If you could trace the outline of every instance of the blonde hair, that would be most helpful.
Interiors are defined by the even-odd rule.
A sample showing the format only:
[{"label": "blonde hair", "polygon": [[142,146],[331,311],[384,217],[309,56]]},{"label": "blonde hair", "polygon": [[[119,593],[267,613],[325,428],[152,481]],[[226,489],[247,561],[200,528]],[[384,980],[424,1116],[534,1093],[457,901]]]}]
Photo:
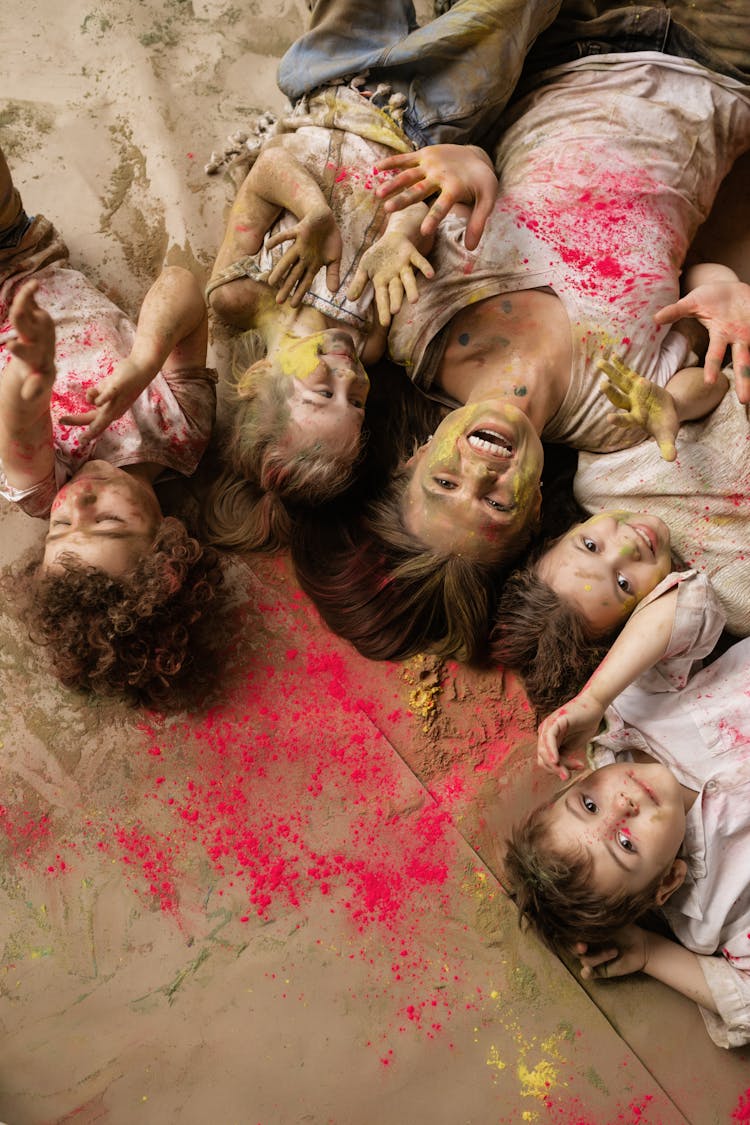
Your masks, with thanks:
[{"label": "blonde hair", "polygon": [[313,506],[343,492],[351,482],[361,442],[359,433],[334,454],[325,443],[316,440],[301,448],[290,451],[286,438],[291,416],[289,401],[293,388],[292,380],[265,358],[255,358],[254,362],[243,362],[263,348],[258,333],[251,331],[239,339],[234,358],[232,377],[226,387],[225,400],[232,413],[224,456],[228,464],[210,490],[204,517],[208,538],[215,545],[237,549],[276,551],[288,545],[291,526],[290,505]]}]

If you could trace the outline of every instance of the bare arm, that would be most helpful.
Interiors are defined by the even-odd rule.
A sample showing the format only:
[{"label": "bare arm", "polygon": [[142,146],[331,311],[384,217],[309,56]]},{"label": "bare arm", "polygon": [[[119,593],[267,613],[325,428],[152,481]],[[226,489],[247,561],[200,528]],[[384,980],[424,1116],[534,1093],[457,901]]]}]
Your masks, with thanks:
[{"label": "bare arm", "polygon": [[89,442],[103,432],[111,422],[123,415],[161,370],[168,380],[170,371],[205,365],[207,342],[207,317],[201,290],[194,276],[182,267],[167,267],[148,292],[143,302],[130,355],[119,363],[114,371],[86,393],[93,408],[84,414],[62,416],[61,421],[67,424],[87,427],[81,436],[81,443]]},{"label": "bare arm", "polygon": [[12,357],[0,380],[0,457],[8,484],[19,489],[25,489],[44,481],[53,469],[54,461],[50,399],[55,377],[54,353],[55,339],[54,325],[48,313],[37,305],[35,298],[37,283],[32,280],[19,287],[10,309],[10,320],[17,337],[8,344]]},{"label": "bare arm", "polygon": [[586,945],[582,943],[576,947],[575,954],[581,960],[583,979],[609,979],[639,971],[644,972],[714,1013],[718,1013],[718,1008],[701,967],[701,961],[707,959],[665,937],[644,930],[635,925],[623,928],[613,946],[589,956]]},{"label": "bare arm", "polygon": [[224,239],[215,263],[212,278],[234,263],[259,251],[267,232],[281,213],[287,210],[298,222],[267,241],[268,250],[287,241],[292,243],[278,261],[268,278],[270,287],[278,287],[277,302],[282,303],[289,298],[293,308],[298,306],[322,264],[327,266],[326,282],[331,292],[339,288],[339,265],[342,249],[341,237],[332,212],[319,186],[309,172],[285,146],[283,136],[266,145],[240,188],[230,213]]},{"label": "bare arm", "polygon": [[546,718],[540,726],[538,734],[537,762],[543,768],[565,779],[569,776],[569,768],[582,768],[586,747],[596,734],[606,710],[623,690],[662,658],[667,650],[674,625],[678,593],[676,586],[642,609],[635,618],[630,618],[602,662],[579,694]]}]

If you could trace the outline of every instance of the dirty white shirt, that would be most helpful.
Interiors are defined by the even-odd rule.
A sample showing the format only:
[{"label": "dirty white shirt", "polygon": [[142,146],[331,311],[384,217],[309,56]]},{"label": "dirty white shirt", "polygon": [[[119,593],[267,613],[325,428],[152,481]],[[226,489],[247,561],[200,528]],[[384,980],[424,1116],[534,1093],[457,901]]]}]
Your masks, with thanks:
[{"label": "dirty white shirt", "polygon": [[464,246],[465,223],[454,215],[441,224],[431,259],[437,271],[434,280],[419,279],[419,302],[403,304],[389,331],[389,352],[421,389],[438,399],[443,326],[468,305],[489,297],[536,288],[550,289],[562,302],[569,318],[572,343],[571,380],[564,402],[541,436],[546,440],[597,451],[622,448],[644,439],[642,431],[615,430],[606,419],[612,405],[598,390],[602,378],[596,361],[613,351],[644,376],[664,385],[689,359],[685,338],[653,324],[653,312],[678,298],[680,268],[697,228],[710,211],[718,186],[737,156],[750,146],[750,94],[739,84],[691,61],[650,52],[592,57],[544,73],[540,87],[516,104],[495,158],[501,191],[478,248],[471,253]]},{"label": "dirty white shirt", "polygon": [[705,576],[690,570],[668,576],[635,612],[679,583],[676,618],[665,658],[622,693],[606,713],[607,730],[594,740],[592,758],[596,769],[617,760],[629,760],[633,749],[641,749],[669,768],[681,784],[699,794],[686,818],[686,833],[681,852],[689,867],[685,882],[662,909],[677,939],[687,948],[701,956],[700,965],[720,1014],[700,1009],[712,1040],[722,1047],[735,1047],[750,1041],[750,638],[735,644],[708,666],[702,667],[702,659],[710,653],[723,627],[723,612]]}]

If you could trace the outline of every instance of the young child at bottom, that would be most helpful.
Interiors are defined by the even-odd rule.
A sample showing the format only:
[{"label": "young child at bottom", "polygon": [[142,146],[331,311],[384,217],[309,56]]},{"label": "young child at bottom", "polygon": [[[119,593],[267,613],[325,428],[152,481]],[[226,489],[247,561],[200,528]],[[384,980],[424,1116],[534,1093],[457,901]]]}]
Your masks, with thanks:
[{"label": "young child at bottom", "polygon": [[222,578],[217,555],[194,539],[178,519],[163,516],[152,485],[166,470],[192,474],[211,434],[215,405],[215,376],[205,365],[207,338],[205,305],[198,284],[189,272],[175,267],[165,270],[145,298],[137,327],[80,273],[68,266],[66,246],[44,217],[28,218],[0,151],[0,494],[33,516],[51,519],[41,554],[7,585],[10,593],[20,599],[31,637],[46,647],[55,672],[65,685],[109,693],[120,692],[142,701],[159,701],[199,663],[194,644],[197,627],[214,600]]},{"label": "young child at bottom", "polygon": [[[542,767],[568,780],[571,771],[582,770],[586,745],[592,768],[565,786],[553,801],[537,808],[512,830],[505,861],[508,881],[523,920],[553,947],[574,952],[580,959],[584,978],[607,979],[641,970],[699,1003],[710,1036],[725,1048],[750,1042],[750,706],[750,639],[738,642],[707,666],[701,666],[722,631],[724,615],[705,575],[689,571],[668,576],[641,604],[581,693],[541,723],[537,758]],[[637,925],[651,910],[661,910],[676,940]]]}]

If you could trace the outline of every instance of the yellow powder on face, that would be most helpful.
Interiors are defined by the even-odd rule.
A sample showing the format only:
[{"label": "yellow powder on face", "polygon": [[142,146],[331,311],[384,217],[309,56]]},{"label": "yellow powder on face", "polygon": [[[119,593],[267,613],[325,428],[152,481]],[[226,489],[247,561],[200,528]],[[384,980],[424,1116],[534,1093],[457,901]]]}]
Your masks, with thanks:
[{"label": "yellow powder on face", "polygon": [[319,353],[321,339],[319,334],[295,340],[291,345],[282,346],[277,353],[276,359],[280,369],[286,374],[305,381],[317,368],[319,364]]}]

